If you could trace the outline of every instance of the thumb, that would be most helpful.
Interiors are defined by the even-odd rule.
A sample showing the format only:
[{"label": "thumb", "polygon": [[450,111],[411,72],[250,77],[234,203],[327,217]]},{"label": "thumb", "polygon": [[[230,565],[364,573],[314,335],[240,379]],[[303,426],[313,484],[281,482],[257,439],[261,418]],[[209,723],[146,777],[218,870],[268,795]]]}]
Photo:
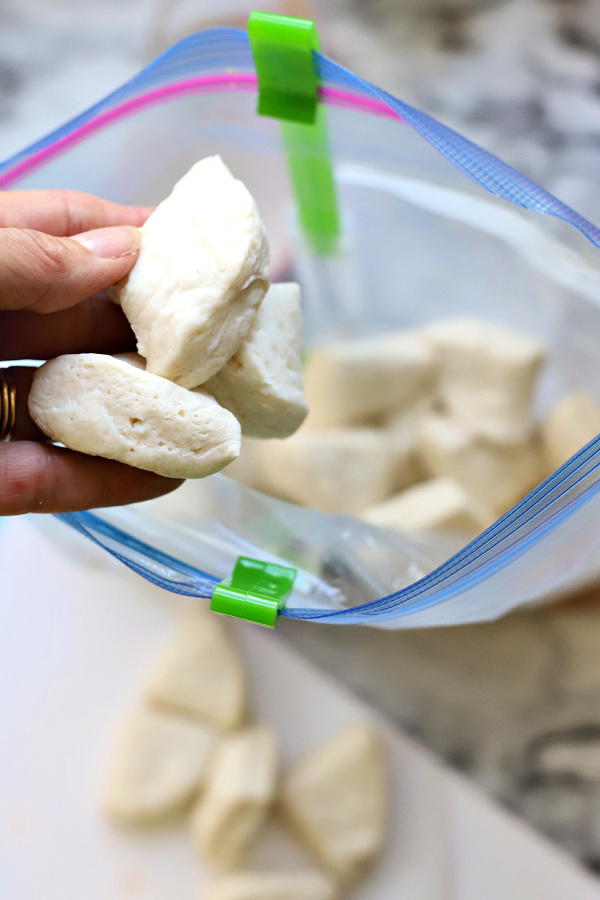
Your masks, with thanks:
[{"label": "thumb", "polygon": [[113,285],[127,274],[134,264],[141,241],[141,233],[136,227],[126,225],[101,228],[68,238],[57,237],[28,229],[0,228],[0,310],[23,310],[42,313],[50,313],[70,307]]}]

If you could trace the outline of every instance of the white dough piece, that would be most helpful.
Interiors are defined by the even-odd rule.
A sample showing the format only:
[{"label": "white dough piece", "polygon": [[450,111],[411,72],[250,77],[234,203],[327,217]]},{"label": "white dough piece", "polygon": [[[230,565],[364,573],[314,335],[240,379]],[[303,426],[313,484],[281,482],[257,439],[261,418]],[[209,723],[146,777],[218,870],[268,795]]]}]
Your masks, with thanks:
[{"label": "white dough piece", "polygon": [[117,358],[92,353],[64,355],[48,362],[36,370],[29,397],[30,415],[46,435],[72,449],[91,455],[105,457],[172,478],[198,478],[213,474],[232,462],[239,454],[241,435],[239,424],[232,414],[218,405],[212,396],[200,390],[189,391],[139,367],[135,356]]},{"label": "white dough piece", "polygon": [[350,882],[359,878],[374,861],[382,849],[387,812],[387,789],[382,752],[378,737],[370,725],[361,723],[346,729],[315,749],[299,762],[284,780],[282,792],[282,805],[290,821],[320,862],[343,882]]},{"label": "white dough piece", "polygon": [[393,469],[393,479],[390,492],[392,494],[402,490],[425,477],[418,451],[419,436],[422,423],[432,414],[433,406],[431,397],[425,396],[389,421],[387,425],[387,433],[391,450]]},{"label": "white dough piece", "polygon": [[370,337],[323,345],[313,349],[309,355],[305,375],[305,390],[310,410],[310,428],[332,428],[351,425],[370,424],[374,419],[395,415],[431,386],[435,370],[434,354],[430,345],[420,333],[407,331],[379,337]]},{"label": "white dough piece", "polygon": [[110,818],[128,824],[149,824],[183,808],[198,792],[206,781],[209,762],[217,744],[216,733],[205,726],[148,710],[142,710],[132,715],[122,731],[104,789],[103,806]]},{"label": "white dough piece", "polygon": [[248,487],[261,491],[269,492],[269,478],[267,469],[268,453],[264,452],[265,445],[264,441],[242,436],[240,455],[227,469],[227,476]]},{"label": "white dough piece", "polygon": [[223,877],[213,884],[202,896],[202,900],[335,900],[338,892],[334,881],[323,873],[310,871],[306,872],[240,872]]},{"label": "white dough piece", "polygon": [[224,623],[215,614],[204,612],[185,616],[177,633],[150,678],[147,688],[147,697],[155,706],[196,718],[221,730],[228,730],[239,726],[243,718],[246,704],[246,675],[243,664]]},{"label": "white dough piece", "polygon": [[223,738],[214,757],[206,790],[193,812],[190,821],[192,837],[203,857],[211,864],[225,868],[235,867],[242,859],[264,824],[268,811],[274,800],[278,770],[278,750],[275,732],[270,726],[258,725]]},{"label": "white dough piece", "polygon": [[583,391],[575,391],[561,398],[551,409],[541,426],[541,435],[543,447],[549,470],[553,471],[565,462],[600,432],[600,406],[590,395]]},{"label": "white dough piece", "polygon": [[439,477],[432,479],[413,486],[384,502],[365,510],[360,514],[360,518],[374,525],[404,531],[459,531],[473,536],[493,524],[495,517],[493,512],[471,497],[462,486],[452,479]]},{"label": "white dough piece", "polygon": [[532,431],[532,401],[537,378],[545,356],[545,350],[539,342],[496,325],[479,320],[457,319],[438,323],[430,327],[426,332],[437,354],[440,366],[439,381],[439,394],[445,411],[463,424],[475,434],[497,442],[518,443],[528,439]]},{"label": "white dough piece", "polygon": [[238,348],[250,329],[256,312],[269,285],[269,255],[267,239],[256,205],[247,188],[230,173],[220,157],[212,156],[199,161],[175,185],[171,194],[156,209],[141,228],[142,240],[138,258],[129,275],[116,286],[121,306],[135,333],[140,354],[146,358],[149,371],[189,388],[197,387],[221,369]]},{"label": "white dough piece", "polygon": [[532,440],[519,444],[497,444],[475,436],[472,432],[456,421],[444,416],[431,415],[421,425],[419,439],[419,453],[422,465],[428,476],[445,476],[455,479],[476,499],[500,515],[508,510],[543,479],[543,463],[538,442]]},{"label": "white dough piece", "polygon": [[258,438],[284,438],[296,431],[306,416],[308,409],[303,393],[301,355],[302,327],[299,285],[293,283],[272,284],[255,316],[249,333],[237,351],[221,370],[204,384],[203,388],[215,397],[220,404],[231,411],[240,423],[243,434]]},{"label": "white dough piece", "polygon": [[287,440],[266,442],[261,450],[261,462],[260,473],[263,480],[263,488],[284,499],[328,512],[352,514],[389,496],[393,477],[393,463],[391,449],[385,429],[340,429],[332,431],[315,431],[303,428]]}]

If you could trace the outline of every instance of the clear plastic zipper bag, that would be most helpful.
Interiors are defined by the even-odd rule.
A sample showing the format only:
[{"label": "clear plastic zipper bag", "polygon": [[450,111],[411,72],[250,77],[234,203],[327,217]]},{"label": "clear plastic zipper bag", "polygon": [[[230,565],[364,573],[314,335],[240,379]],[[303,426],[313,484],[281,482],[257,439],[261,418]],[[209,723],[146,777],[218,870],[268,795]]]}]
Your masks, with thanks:
[{"label": "clear plastic zipper bag", "polygon": [[[542,340],[550,353],[537,401],[541,412],[563,391],[581,386],[600,400],[600,231],[533,182],[449,129],[315,52],[319,110],[326,117],[328,164],[333,172],[341,229],[337,253],[316,252],[298,222],[282,132],[277,119],[256,114],[258,79],[247,33],[226,28],[206,30],[181,41],[108,98],[0,166],[0,186],[6,188],[69,188],[87,191],[123,203],[157,204],[194,161],[217,152],[255,196],[271,242],[273,281],[294,277],[303,289],[305,341],[308,347],[320,341],[419,326],[450,316],[467,315],[489,320]],[[591,442],[489,528],[464,547],[450,535],[413,537],[369,526],[357,519],[299,507],[246,488],[223,473],[186,485],[167,497],[135,506],[64,515],[62,519],[149,580],[175,593],[210,598],[216,584],[229,576],[239,555],[294,566],[298,574],[281,616],[402,629],[492,619],[520,605],[544,601],[594,582],[600,575],[600,436]]]}]

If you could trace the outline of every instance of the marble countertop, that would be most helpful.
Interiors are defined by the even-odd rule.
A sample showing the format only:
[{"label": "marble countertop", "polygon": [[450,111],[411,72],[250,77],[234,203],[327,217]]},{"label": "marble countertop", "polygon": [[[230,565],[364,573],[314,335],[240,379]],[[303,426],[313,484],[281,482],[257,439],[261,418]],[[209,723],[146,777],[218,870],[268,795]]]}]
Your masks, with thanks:
[{"label": "marble countertop", "polygon": [[[281,635],[348,684],[404,728],[596,870],[600,865],[600,597],[598,602],[533,612],[478,626],[395,633],[285,622]],[[504,158],[595,221],[600,221],[600,7],[591,0],[576,2],[542,0],[317,0],[312,4],[327,53],[383,87],[436,116]],[[234,22],[252,6],[242,0],[219,3],[99,0],[5,0],[0,8],[0,159],[8,157],[120,85],[175,37],[226,14]],[[295,12],[311,12],[308,2],[265,4]]]}]

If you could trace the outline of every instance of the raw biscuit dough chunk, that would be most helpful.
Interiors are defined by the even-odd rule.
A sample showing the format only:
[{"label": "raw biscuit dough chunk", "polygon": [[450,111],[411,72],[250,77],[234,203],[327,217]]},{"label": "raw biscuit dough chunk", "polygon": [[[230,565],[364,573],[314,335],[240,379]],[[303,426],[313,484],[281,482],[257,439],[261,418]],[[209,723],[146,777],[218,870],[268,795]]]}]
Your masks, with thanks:
[{"label": "raw biscuit dough chunk", "polygon": [[459,319],[438,323],[426,331],[439,359],[439,395],[446,411],[477,435],[499,442],[518,443],[530,437],[532,430],[532,400],[537,377],[545,357],[544,348],[539,342],[496,325],[477,320]]},{"label": "raw biscuit dough chunk", "polygon": [[561,398],[552,408],[542,424],[541,434],[545,457],[551,471],[559,467],[591,440],[600,432],[600,406],[590,395],[582,391],[575,391]]},{"label": "raw biscuit dough chunk", "polygon": [[222,878],[211,886],[202,896],[202,900],[334,900],[337,896],[337,889],[334,882],[324,874],[316,872],[240,872]]},{"label": "raw biscuit dough chunk", "polygon": [[462,486],[452,479],[439,477],[417,484],[386,501],[363,511],[360,518],[374,525],[405,531],[431,530],[435,531],[456,530],[473,536],[493,524],[495,518],[494,513],[472,498]]},{"label": "raw biscuit dough chunk", "polygon": [[129,275],[116,286],[119,301],[135,333],[140,354],[147,359],[147,370],[189,388],[197,387],[221,369],[249,332],[257,309],[269,285],[269,254],[266,236],[256,205],[247,188],[229,172],[220,157],[212,156],[199,161],[177,182],[171,194],[156,209],[142,227],[142,241],[138,258]]},{"label": "raw biscuit dough chunk", "polygon": [[194,810],[190,821],[192,837],[203,857],[210,863],[219,867],[230,868],[239,863],[261,829],[274,798],[278,768],[277,739],[271,726],[259,725],[236,733],[223,739],[214,757],[207,789]]},{"label": "raw biscuit dough chunk", "polygon": [[261,448],[263,488],[284,499],[328,512],[336,512],[350,515],[389,496],[393,473],[393,465],[390,445],[385,430],[367,429],[340,429],[333,431],[314,431],[303,428],[293,436],[283,441],[270,441]]},{"label": "raw biscuit dough chunk", "polygon": [[201,390],[189,391],[139,367],[135,356],[118,358],[91,353],[64,355],[46,363],[36,371],[29,396],[29,408],[32,418],[46,435],[76,451],[112,459],[173,478],[200,478],[217,472],[238,457],[241,439],[239,423],[230,412],[220,407],[213,397]]},{"label": "raw biscuit dough chunk", "polygon": [[182,807],[195,795],[205,782],[210,758],[217,742],[215,733],[204,726],[152,711],[138,711],[127,723],[120,737],[104,791],[103,805],[110,818],[128,824],[145,824],[158,820]]},{"label": "raw biscuit dough chunk", "polygon": [[264,451],[265,443],[261,440],[242,436],[240,455],[227,469],[227,476],[241,484],[259,491],[269,492],[269,482],[267,460]]},{"label": "raw biscuit dough chunk", "polygon": [[421,424],[419,436],[419,453],[423,467],[429,476],[445,476],[455,479],[476,499],[499,514],[503,514],[531,490],[541,480],[543,473],[543,464],[537,443],[531,440],[521,444],[510,445],[494,443],[475,436],[461,424],[447,417],[432,415]]},{"label": "raw biscuit dough chunk", "polygon": [[382,337],[372,337],[322,345],[313,349],[309,355],[305,376],[305,390],[310,411],[310,427],[315,428],[326,428],[369,423],[379,416],[389,416],[401,410],[431,386],[435,370],[434,354],[428,342],[417,332],[400,332]]},{"label": "raw biscuit dough chunk", "polygon": [[338,734],[303,758],[283,781],[282,802],[287,816],[318,859],[336,876],[346,882],[354,881],[361,876],[379,854],[383,843],[387,804],[386,800],[387,790],[382,753],[377,735],[367,723],[351,727]]},{"label": "raw biscuit dough chunk", "polygon": [[203,388],[214,396],[221,405],[231,411],[240,423],[243,434],[258,438],[286,438],[300,426],[308,411],[302,388],[300,288],[295,282],[271,285],[255,317],[249,333],[237,351],[221,370],[204,384]]},{"label": "raw biscuit dough chunk", "polygon": [[418,453],[418,441],[420,429],[423,423],[432,413],[433,405],[430,397],[425,397],[390,420],[387,425],[387,433],[392,457],[393,477],[390,494],[403,490],[424,477],[423,467]]},{"label": "raw biscuit dough chunk", "polygon": [[147,689],[148,699],[158,707],[199,719],[221,730],[228,730],[239,726],[243,718],[246,702],[246,674],[239,655],[223,623],[215,614],[201,613],[192,613],[184,619],[173,641],[167,648],[151,677]]}]

